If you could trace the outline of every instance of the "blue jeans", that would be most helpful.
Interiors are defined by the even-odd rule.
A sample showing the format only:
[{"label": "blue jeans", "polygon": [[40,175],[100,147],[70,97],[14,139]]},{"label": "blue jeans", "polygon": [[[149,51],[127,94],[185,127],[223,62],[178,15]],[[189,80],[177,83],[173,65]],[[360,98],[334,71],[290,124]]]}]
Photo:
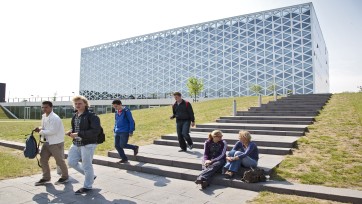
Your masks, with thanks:
[{"label": "blue jeans", "polygon": [[190,127],[191,121],[189,120],[177,120],[176,122],[176,126],[178,138],[179,143],[180,147],[182,150],[186,150],[187,146],[186,145],[185,139],[186,140],[188,145],[190,146],[194,144],[193,143],[189,133],[190,131]]},{"label": "blue jeans", "polygon": [[[257,161],[254,160],[248,156],[242,158],[231,162],[227,162],[227,164],[223,167],[233,172],[238,172],[238,171],[241,166],[246,167],[248,168],[253,167],[253,168],[257,166]],[[229,157],[234,157],[232,156],[239,154],[237,153],[242,153],[239,151],[231,150],[228,154]]]},{"label": "blue jeans", "polygon": [[[88,189],[92,189],[92,185],[94,181],[94,172],[92,163],[94,152],[96,148],[97,144],[90,144],[83,146],[79,146],[79,147],[73,144],[72,144],[69,150],[68,155],[68,165],[85,176],[84,185],[83,187]],[[79,161],[81,158],[82,162],[80,163]]]},{"label": "blue jeans", "polygon": [[129,149],[135,150],[137,147],[137,146],[129,144],[128,143],[129,137],[129,133],[127,132],[123,132],[121,133],[116,133],[114,134],[115,138],[115,147],[118,152],[119,156],[124,160],[128,160],[128,159],[124,152],[124,148]]}]

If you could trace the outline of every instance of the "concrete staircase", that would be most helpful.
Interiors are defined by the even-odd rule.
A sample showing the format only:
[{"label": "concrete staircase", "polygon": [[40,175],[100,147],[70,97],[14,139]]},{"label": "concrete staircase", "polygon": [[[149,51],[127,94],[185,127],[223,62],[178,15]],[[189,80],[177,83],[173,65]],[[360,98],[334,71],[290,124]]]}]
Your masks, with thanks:
[{"label": "concrete staircase", "polygon": [[[315,117],[329,99],[332,94],[313,94],[309,95],[294,95],[264,104],[260,107],[253,107],[246,111],[238,111],[236,116],[221,117],[212,123],[200,124],[191,129],[191,134],[194,144],[192,150],[185,152],[178,152],[179,148],[178,142],[176,134],[167,134],[156,140],[151,145],[141,146],[137,156],[133,156],[133,151],[127,150],[125,151],[131,163],[118,165],[116,167],[133,170],[192,181],[195,180],[201,169],[201,160],[203,156],[203,144],[208,137],[208,133],[216,129],[222,130],[224,134],[223,138],[227,141],[229,151],[237,141],[239,130],[248,130],[252,135],[252,140],[258,145],[260,156],[258,166],[264,169],[268,174],[283,160],[285,155],[290,154],[299,137],[303,136],[308,130],[308,125],[312,124]],[[262,185],[254,185],[246,184],[240,181],[240,175],[235,177],[233,180],[226,179],[221,175],[216,175],[211,183],[232,187],[258,191],[262,189]],[[118,158],[117,151],[110,151],[107,155],[111,158]]]}]

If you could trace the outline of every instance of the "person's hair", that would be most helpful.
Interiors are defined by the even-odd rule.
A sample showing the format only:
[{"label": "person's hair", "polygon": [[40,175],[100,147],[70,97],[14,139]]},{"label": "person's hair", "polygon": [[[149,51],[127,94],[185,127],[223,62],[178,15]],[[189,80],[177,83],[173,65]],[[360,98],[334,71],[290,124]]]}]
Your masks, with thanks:
[{"label": "person's hair", "polygon": [[249,132],[244,130],[240,130],[239,132],[239,136],[242,137],[244,137],[249,143],[251,140],[251,136]]},{"label": "person's hair", "polygon": [[114,100],[113,100],[112,104],[122,105],[122,104],[121,100],[117,99],[116,99]]},{"label": "person's hair", "polygon": [[47,105],[52,108],[53,106],[52,102],[50,101],[44,101],[43,100],[42,105]]},{"label": "person's hair", "polygon": [[222,135],[222,131],[220,130],[214,130],[213,132],[209,133],[208,137],[209,141],[212,141],[214,136],[221,135]]},{"label": "person's hair", "polygon": [[181,97],[182,96],[180,92],[175,92],[174,91],[173,96],[177,96]]},{"label": "person's hair", "polygon": [[75,101],[82,100],[85,104],[86,109],[87,109],[91,106],[90,105],[87,98],[83,96],[74,96],[72,100],[72,101],[74,105]]}]

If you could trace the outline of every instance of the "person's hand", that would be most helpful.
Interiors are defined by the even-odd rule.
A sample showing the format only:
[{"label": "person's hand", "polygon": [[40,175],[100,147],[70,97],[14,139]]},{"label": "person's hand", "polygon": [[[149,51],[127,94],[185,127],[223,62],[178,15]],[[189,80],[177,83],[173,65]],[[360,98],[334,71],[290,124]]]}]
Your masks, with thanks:
[{"label": "person's hand", "polygon": [[232,158],[230,157],[226,157],[226,160],[229,162],[233,161],[232,160]]},{"label": "person's hand", "polygon": [[133,133],[129,133],[129,136],[132,137],[133,135]]},{"label": "person's hand", "polygon": [[191,126],[194,127],[195,127],[195,122],[191,122]]},{"label": "person's hand", "polygon": [[69,131],[65,133],[65,135],[70,136],[70,135],[72,132],[73,131]]},{"label": "person's hand", "polygon": [[212,163],[211,160],[206,160],[205,162],[205,166],[208,166]]},{"label": "person's hand", "polygon": [[70,133],[70,135],[69,136],[74,139],[74,138],[78,136],[78,133]]},{"label": "person's hand", "polygon": [[41,127],[37,127],[33,130],[38,133],[39,132],[41,131]]},{"label": "person's hand", "polygon": [[171,117],[170,115],[170,118],[171,120],[175,118],[173,114]]}]

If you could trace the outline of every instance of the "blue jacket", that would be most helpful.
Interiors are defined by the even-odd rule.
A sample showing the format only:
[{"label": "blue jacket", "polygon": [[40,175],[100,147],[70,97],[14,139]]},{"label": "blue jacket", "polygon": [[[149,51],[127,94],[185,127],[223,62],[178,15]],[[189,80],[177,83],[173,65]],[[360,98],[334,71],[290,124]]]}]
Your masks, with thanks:
[{"label": "blue jacket", "polygon": [[115,116],[115,121],[114,132],[116,133],[127,132],[131,134],[133,134],[133,132],[135,129],[135,123],[130,110],[126,107],[125,106],[122,110],[121,114],[118,114],[118,112],[116,109]]},{"label": "blue jacket", "polygon": [[247,148],[245,149],[244,150],[243,145],[239,140],[234,146],[232,150],[244,152],[242,154],[236,155],[234,156],[238,156],[240,159],[244,157],[248,156],[253,159],[253,160],[258,161],[259,157],[259,154],[258,149],[255,143],[254,142],[250,142]]}]

